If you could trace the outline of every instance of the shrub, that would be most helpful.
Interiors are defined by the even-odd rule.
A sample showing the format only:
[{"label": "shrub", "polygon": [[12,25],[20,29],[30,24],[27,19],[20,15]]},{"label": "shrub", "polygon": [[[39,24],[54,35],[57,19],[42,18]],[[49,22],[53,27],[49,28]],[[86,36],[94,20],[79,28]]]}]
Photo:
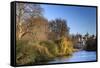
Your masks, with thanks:
[{"label": "shrub", "polygon": [[16,62],[19,66],[20,63],[20,65],[27,64],[33,64],[38,63],[36,64],[50,60],[53,58],[52,54],[50,53],[47,47],[39,45],[40,44],[36,43],[31,44],[33,43],[28,41],[22,40],[17,40],[16,47]]},{"label": "shrub", "polygon": [[41,40],[40,45],[47,47],[49,51],[52,55],[56,56],[58,52],[58,49],[57,44],[56,44],[52,41],[42,41]]},{"label": "shrub", "polygon": [[53,56],[52,55],[47,48],[47,47],[39,45],[33,45],[34,50],[36,55],[35,63],[44,62],[52,59]]},{"label": "shrub", "polygon": [[59,41],[61,43],[57,44],[59,45],[59,55],[68,55],[72,54],[73,50],[73,45],[72,41],[67,39],[66,37],[62,37]]},{"label": "shrub", "polygon": [[28,45],[28,41],[24,40],[17,40],[16,45],[16,63],[18,64],[22,64],[20,65],[24,64],[28,64],[34,62],[35,62],[35,60],[36,56],[34,52],[35,52],[34,49],[31,45]]}]

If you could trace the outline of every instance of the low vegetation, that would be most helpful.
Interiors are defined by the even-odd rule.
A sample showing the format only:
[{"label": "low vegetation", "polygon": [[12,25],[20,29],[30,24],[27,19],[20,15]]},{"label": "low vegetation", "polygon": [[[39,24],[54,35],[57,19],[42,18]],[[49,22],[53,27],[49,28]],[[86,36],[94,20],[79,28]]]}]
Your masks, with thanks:
[{"label": "low vegetation", "polygon": [[36,64],[37,63],[38,64],[42,62],[42,63],[47,61],[52,60],[57,56],[63,56],[67,55],[65,56],[72,54],[72,48],[73,50],[71,42],[69,41],[66,42],[66,38],[65,40],[64,38],[58,41],[62,41],[58,44],[52,41],[42,41],[37,43],[33,42],[33,43],[29,41],[21,40],[17,40],[16,51],[16,63],[18,64],[22,64],[20,65],[25,64]]},{"label": "low vegetation", "polygon": [[25,64],[29,64],[41,62],[45,61],[50,60],[53,56],[49,51],[47,47],[37,44],[39,45],[37,45],[33,43],[31,46],[29,42],[28,44],[26,41],[19,40],[21,41],[17,41],[16,50],[16,56],[17,54],[16,59],[17,64],[22,64],[20,65]]}]

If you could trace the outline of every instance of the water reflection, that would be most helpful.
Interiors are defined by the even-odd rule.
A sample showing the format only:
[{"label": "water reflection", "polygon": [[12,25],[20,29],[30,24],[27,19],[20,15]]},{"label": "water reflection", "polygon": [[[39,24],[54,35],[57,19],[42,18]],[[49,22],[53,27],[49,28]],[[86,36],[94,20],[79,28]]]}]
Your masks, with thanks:
[{"label": "water reflection", "polygon": [[69,57],[57,58],[52,61],[48,62],[49,63],[57,63],[70,62],[75,62],[88,61],[96,61],[96,52],[94,51],[79,51],[74,53],[73,54],[71,57]]}]

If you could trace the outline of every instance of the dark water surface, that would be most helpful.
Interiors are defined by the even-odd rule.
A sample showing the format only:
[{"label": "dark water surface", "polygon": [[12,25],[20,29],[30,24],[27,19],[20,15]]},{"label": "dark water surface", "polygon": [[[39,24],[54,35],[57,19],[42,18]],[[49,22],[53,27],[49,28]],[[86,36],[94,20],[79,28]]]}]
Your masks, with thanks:
[{"label": "dark water surface", "polygon": [[50,63],[57,63],[70,62],[75,62],[88,61],[95,61],[96,59],[96,52],[94,51],[79,51],[74,53],[73,54],[73,55],[68,58],[69,57],[57,58],[59,57],[55,58],[53,61],[47,62]]}]

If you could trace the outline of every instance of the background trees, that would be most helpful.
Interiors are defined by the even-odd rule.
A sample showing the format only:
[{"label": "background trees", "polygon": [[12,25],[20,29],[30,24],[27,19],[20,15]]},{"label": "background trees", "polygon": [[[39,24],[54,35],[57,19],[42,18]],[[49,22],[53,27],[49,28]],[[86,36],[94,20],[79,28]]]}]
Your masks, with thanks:
[{"label": "background trees", "polygon": [[85,37],[86,41],[86,47],[85,45],[84,50],[89,51],[96,51],[97,49],[97,37],[94,35],[89,35],[88,33],[85,35],[86,39]]},{"label": "background trees", "polygon": [[68,36],[69,34],[69,26],[68,28],[66,20],[62,19],[54,19],[56,20],[49,21],[50,33],[53,34],[53,39],[59,39],[63,36]]}]

